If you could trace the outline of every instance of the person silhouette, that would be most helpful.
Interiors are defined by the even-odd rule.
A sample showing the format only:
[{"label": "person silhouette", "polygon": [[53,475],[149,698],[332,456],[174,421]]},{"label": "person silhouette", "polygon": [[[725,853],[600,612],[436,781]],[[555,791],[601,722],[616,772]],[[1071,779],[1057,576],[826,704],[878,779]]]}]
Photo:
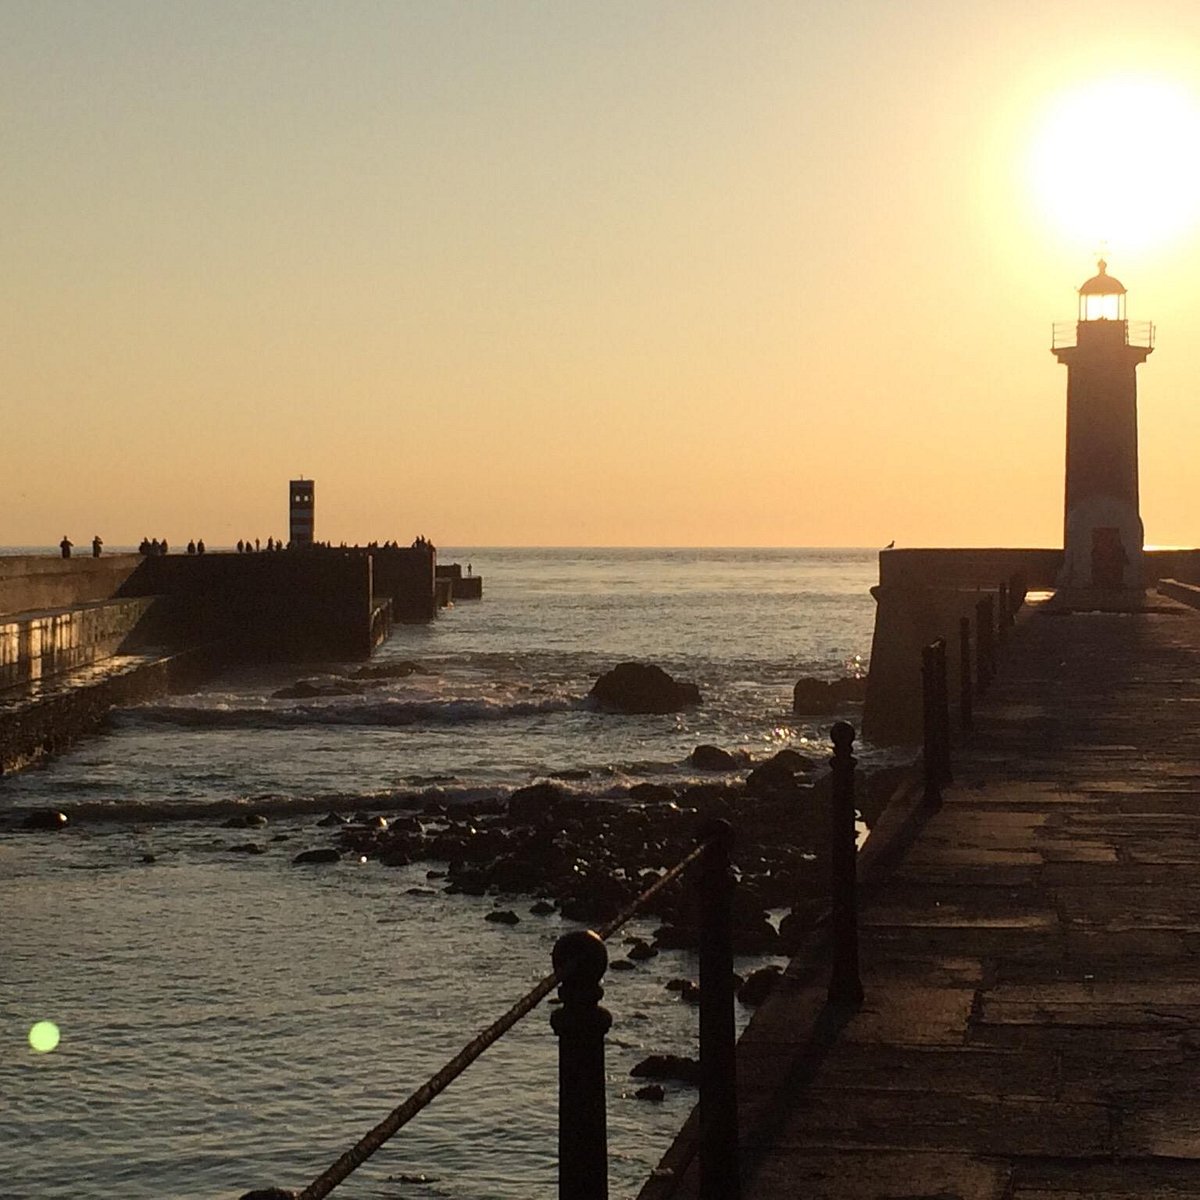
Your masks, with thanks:
[{"label": "person silhouette", "polygon": [[100,558],[103,544],[103,542],[101,538],[97,533],[92,540],[92,556],[95,558]]},{"label": "person silhouette", "polygon": [[70,559],[73,544],[65,534],[59,545],[62,559]]},{"label": "person silhouette", "polygon": [[196,545],[196,550],[197,554],[204,554],[206,550],[204,539],[199,539]]}]

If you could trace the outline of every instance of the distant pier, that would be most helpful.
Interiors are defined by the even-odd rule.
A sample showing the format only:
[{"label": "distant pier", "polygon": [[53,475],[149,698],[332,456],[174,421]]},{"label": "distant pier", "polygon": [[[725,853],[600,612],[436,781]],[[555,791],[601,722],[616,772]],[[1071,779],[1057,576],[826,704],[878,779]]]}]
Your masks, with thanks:
[{"label": "distant pier", "polygon": [[0,558],[0,772],[24,766],[98,726],[113,705],[163,692],[182,678],[232,662],[290,662],[365,659],[389,634],[395,623],[429,621],[438,610],[436,550],[425,542],[414,547],[314,548],[296,551],[83,557],[17,556]]}]

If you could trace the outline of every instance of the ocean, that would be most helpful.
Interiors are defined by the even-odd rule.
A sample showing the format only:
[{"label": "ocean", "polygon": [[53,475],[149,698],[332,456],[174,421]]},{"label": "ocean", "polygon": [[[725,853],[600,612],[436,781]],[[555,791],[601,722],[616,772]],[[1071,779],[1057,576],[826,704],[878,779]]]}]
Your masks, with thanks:
[{"label": "ocean", "polygon": [[[330,843],[321,814],[494,797],[552,775],[569,791],[621,803],[636,782],[682,783],[698,777],[685,760],[696,744],[711,743],[761,759],[786,746],[827,756],[826,726],[791,714],[791,686],[803,674],[833,679],[866,671],[873,616],[874,550],[665,550],[441,548],[438,555],[484,576],[484,600],[459,603],[427,626],[399,626],[372,661],[395,675],[347,684],[356,663],[237,669],[186,693],[114,713],[110,729],[40,768],[0,779],[0,1171],[4,1197],[232,1198],[255,1186],[302,1187],[547,971],[551,947],[570,922],[528,914],[528,897],[503,898],[522,918],[511,928],[483,921],[496,898],[444,893],[427,862],[398,868],[351,860],[317,868],[290,865],[298,850]],[[555,1194],[556,1048],[545,1006],[532,1014],[336,1192],[340,1197],[505,1200]],[[696,1013],[663,984],[697,972],[689,953],[669,950],[636,970],[607,975],[611,1195],[633,1196],[694,1104],[694,1092],[671,1084],[661,1105],[634,1099],[629,1067],[650,1052],[694,1053]],[[665,717],[596,713],[583,698],[598,674],[625,659],[652,662],[701,687],[700,707]],[[4,814],[37,806],[68,810],[73,822],[60,834],[18,831]],[[57,1023],[62,1041],[50,1054],[29,1049],[28,1030],[40,1019]],[[273,694],[303,679],[351,693],[282,700]],[[263,829],[228,829],[223,819],[247,805],[270,813]],[[649,937],[653,920],[630,930]]]}]

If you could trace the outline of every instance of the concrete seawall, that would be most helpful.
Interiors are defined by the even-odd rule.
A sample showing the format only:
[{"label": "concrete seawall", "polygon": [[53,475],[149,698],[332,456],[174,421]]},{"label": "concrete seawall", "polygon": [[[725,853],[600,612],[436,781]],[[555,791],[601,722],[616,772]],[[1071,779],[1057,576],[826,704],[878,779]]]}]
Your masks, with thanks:
[{"label": "concrete seawall", "polygon": [[0,774],[24,768],[69,746],[74,740],[101,730],[112,708],[153,698],[208,671],[211,665],[202,649],[172,655],[154,656],[115,655],[98,663],[71,671],[27,687],[0,692]]},{"label": "concrete seawall", "polygon": [[281,552],[244,555],[217,554],[150,557],[121,585],[120,596],[157,596],[170,643],[175,648],[218,642],[226,644],[230,656],[240,661],[303,660],[368,657],[372,648],[372,559],[367,555]]},{"label": "concrete seawall", "polygon": [[[1053,589],[1063,560],[1062,550],[989,548],[975,549],[914,548],[879,552],[879,585],[871,590],[877,606],[862,734],[878,745],[916,743],[921,737],[922,703],[920,662],[921,648],[941,636],[947,640],[949,687],[953,695],[959,686],[959,620],[974,615],[976,602],[1019,574],[1030,591]],[[1200,550],[1148,550],[1143,556],[1143,580],[1148,588],[1165,578],[1200,584]]]},{"label": "concrete seawall", "polygon": [[148,698],[177,682],[185,669],[190,677],[226,662],[365,660],[388,635],[394,621],[424,621],[436,616],[435,553],[426,548],[375,548],[295,552],[78,558],[0,557],[0,773],[26,764],[99,727],[112,705]]},{"label": "concrete seawall", "polygon": [[141,555],[112,555],[99,558],[77,558],[65,559],[46,556],[0,556],[0,615],[64,608],[92,601],[108,600],[119,594],[128,579],[147,561]]},{"label": "concrete seawall", "polygon": [[119,653],[136,640],[138,630],[148,622],[155,598],[144,598],[87,601],[77,606],[0,618],[0,690],[53,676]]}]

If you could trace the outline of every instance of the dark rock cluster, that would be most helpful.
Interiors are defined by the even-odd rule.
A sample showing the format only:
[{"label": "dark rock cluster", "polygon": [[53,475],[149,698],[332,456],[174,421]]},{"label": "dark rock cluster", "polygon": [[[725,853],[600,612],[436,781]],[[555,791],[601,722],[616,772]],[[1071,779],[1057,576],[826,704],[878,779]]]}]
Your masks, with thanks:
[{"label": "dark rock cluster", "polygon": [[[741,880],[735,894],[735,946],[740,953],[788,953],[803,932],[804,920],[785,920],[783,938],[767,911],[807,907],[824,896],[829,825],[827,776],[812,784],[804,777],[814,763],[787,749],[754,769],[745,783],[694,784],[676,789],[661,785],[638,785],[627,802],[578,797],[547,781],[513,791],[507,802],[496,800],[451,807],[429,802],[421,811],[395,815],[387,825],[359,823],[335,827],[341,852],[395,866],[431,860],[448,864],[442,884],[447,891],[476,895],[535,897],[532,914],[558,911],[564,918],[595,926],[610,920],[693,848],[711,819],[728,819],[735,828],[734,861]],[[659,948],[692,948],[697,940],[696,889],[679,880],[657,894],[644,910],[662,921],[653,943],[633,943],[627,957],[634,962],[649,960]],[[491,921],[512,922],[516,913],[506,908],[488,916]],[[863,810],[870,810],[870,793],[890,790],[863,786]],[[297,861],[321,861],[307,855]]]},{"label": "dark rock cluster", "polygon": [[795,684],[793,692],[793,711],[799,715],[814,716],[832,715],[864,701],[866,693],[866,681],[865,677],[847,677],[832,681],[803,677]]},{"label": "dark rock cluster", "polygon": [[630,714],[663,714],[676,712],[701,702],[700,689],[693,683],[677,681],[661,668],[652,664],[624,662],[600,676],[595,682],[589,695],[601,710]]}]

